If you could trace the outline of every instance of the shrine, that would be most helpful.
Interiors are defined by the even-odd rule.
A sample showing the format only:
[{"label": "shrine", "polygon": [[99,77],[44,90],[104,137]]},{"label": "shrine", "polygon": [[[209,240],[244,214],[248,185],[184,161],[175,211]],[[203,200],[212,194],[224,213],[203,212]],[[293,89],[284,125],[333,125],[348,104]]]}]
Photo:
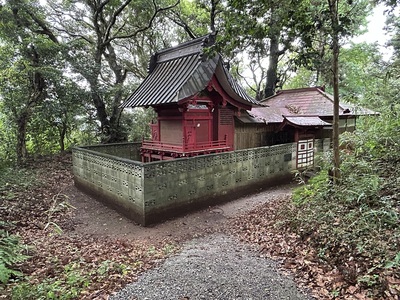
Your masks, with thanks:
[{"label": "shrine", "polygon": [[157,114],[157,121],[151,125],[151,140],[143,140],[141,150],[142,162],[146,162],[196,156],[206,154],[235,150],[235,124],[234,117],[239,116],[242,112],[251,110],[253,106],[257,106],[258,102],[246,94],[244,90],[231,76],[225,66],[222,57],[218,54],[212,55],[205,53],[205,49],[214,44],[214,35],[208,35],[155,53],[150,60],[149,73],[142,83],[120,107],[153,107]]},{"label": "shrine", "polygon": [[[156,120],[151,126],[151,139],[136,143],[104,144],[73,148],[74,179],[76,186],[110,205],[137,222],[145,226],[187,211],[225,201],[266,186],[288,181],[293,177],[293,171],[313,168],[315,154],[330,151],[333,114],[333,98],[321,87],[315,87],[281,91],[270,97],[259,102],[250,97],[229,73],[220,55],[211,52],[215,36],[209,35],[155,53],[150,60],[148,76],[126,100],[121,107],[153,107],[157,114]],[[341,132],[355,130],[357,117],[378,113],[353,105],[340,103],[339,124]]]}]

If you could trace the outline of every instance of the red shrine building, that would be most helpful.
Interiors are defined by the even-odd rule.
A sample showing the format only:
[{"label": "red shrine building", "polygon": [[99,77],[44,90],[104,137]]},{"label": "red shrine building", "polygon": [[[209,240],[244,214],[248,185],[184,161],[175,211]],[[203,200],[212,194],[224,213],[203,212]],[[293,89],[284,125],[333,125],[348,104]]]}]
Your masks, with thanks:
[{"label": "red shrine building", "polygon": [[148,75],[132,95],[128,97],[121,107],[153,107],[157,114],[157,122],[151,125],[151,140],[143,141],[141,150],[142,158],[144,162],[194,156],[205,154],[216,153],[234,150],[235,128],[234,116],[240,116],[241,112],[250,110],[254,106],[258,105],[257,101],[249,96],[243,89],[231,76],[226,68],[220,55],[209,57],[203,50],[214,43],[213,35],[208,35],[156,53],[151,58]]}]

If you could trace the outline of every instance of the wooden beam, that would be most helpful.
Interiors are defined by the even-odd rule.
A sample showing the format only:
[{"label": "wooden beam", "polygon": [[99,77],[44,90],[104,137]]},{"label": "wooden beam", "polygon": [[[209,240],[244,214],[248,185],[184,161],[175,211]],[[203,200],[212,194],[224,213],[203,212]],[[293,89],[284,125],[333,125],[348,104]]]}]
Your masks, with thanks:
[{"label": "wooden beam", "polygon": [[213,76],[209,83],[207,88],[210,92],[213,90],[214,90],[222,96],[223,100],[238,108],[241,108],[247,110],[251,110],[251,105],[247,105],[239,102],[234,99],[227,94],[218,81],[218,80],[214,74]]}]

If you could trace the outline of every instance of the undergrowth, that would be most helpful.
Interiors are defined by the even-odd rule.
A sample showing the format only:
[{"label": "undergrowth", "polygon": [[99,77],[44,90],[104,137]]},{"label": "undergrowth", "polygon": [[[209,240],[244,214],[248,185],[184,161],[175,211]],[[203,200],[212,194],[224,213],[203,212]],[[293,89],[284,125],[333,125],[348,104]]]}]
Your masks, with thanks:
[{"label": "undergrowth", "polygon": [[[23,276],[22,272],[19,271],[17,265],[24,261],[29,257],[25,255],[27,248],[20,242],[20,238],[18,236],[10,234],[9,232],[5,230],[0,228],[0,284],[7,284],[11,279],[15,279],[19,278]],[[5,227],[8,225],[1,222],[0,227]]]},{"label": "undergrowth", "polygon": [[1,206],[0,217],[0,284],[4,285],[12,281],[16,281],[21,278],[23,278],[23,274],[19,269],[18,265],[23,262],[29,257],[25,254],[28,252],[28,247],[22,243],[19,236],[11,232],[16,228],[13,222],[8,222],[3,213],[6,208],[6,202],[13,201],[16,197],[17,190],[25,189],[37,184],[35,173],[31,170],[10,168],[2,166],[0,169],[0,205]]},{"label": "undergrowth", "polygon": [[36,172],[32,169],[25,168],[21,169],[10,167],[0,167],[0,192],[2,192],[14,189],[26,189],[33,186],[38,184],[37,179]]},{"label": "undergrowth", "polygon": [[365,124],[364,131],[343,134],[341,138],[342,145],[341,158],[341,182],[334,186],[328,172],[331,167],[329,156],[321,160],[321,171],[306,184],[295,190],[292,199],[294,204],[286,208],[286,225],[301,236],[302,240],[315,248],[319,257],[339,270],[348,284],[361,286],[369,291],[370,296],[374,298],[381,297],[385,298],[400,292],[400,160],[400,122],[397,117],[387,118]]}]

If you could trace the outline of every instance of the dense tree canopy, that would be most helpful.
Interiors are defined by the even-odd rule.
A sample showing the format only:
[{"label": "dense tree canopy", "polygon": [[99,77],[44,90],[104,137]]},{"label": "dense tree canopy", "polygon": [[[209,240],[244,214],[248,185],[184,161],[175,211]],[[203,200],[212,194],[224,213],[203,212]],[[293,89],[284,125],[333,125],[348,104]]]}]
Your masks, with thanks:
[{"label": "dense tree canopy", "polygon": [[61,76],[62,68],[62,62],[60,58],[60,46],[56,37],[52,34],[46,21],[44,11],[36,3],[22,0],[6,2],[1,8],[0,15],[1,19],[0,44],[0,52],[2,57],[0,89],[4,112],[13,121],[12,125],[16,129],[16,154],[19,162],[26,157],[26,141],[28,124],[36,110],[55,89],[55,81]]},{"label": "dense tree canopy", "polygon": [[[212,0],[179,1],[133,0],[105,0],[9,1],[3,0],[1,5],[0,38],[1,63],[0,102],[0,124],[9,134],[2,133],[2,158],[23,160],[27,153],[44,153],[63,150],[73,143],[122,141],[134,136],[138,138],[135,128],[145,134],[140,124],[133,124],[132,119],[143,120],[121,112],[118,106],[146,75],[150,55],[159,49],[212,32],[217,34],[217,44],[212,50],[221,52],[229,63],[232,72],[249,88],[249,92],[259,99],[270,95],[283,86],[291,87],[317,85],[333,86],[331,69],[332,61],[332,30],[336,29],[341,47],[358,33],[372,7],[367,0],[337,1],[338,25],[333,24],[329,14],[329,0],[294,0],[283,2],[270,1]],[[391,43],[395,50],[393,60],[389,62],[383,61],[375,46],[366,44],[343,47],[339,58],[339,78],[341,95],[350,101],[384,103],[391,106],[389,87],[397,83],[396,73],[399,64],[398,19],[392,12],[387,29],[394,33]],[[380,2],[394,8],[396,3],[389,0]]]}]

